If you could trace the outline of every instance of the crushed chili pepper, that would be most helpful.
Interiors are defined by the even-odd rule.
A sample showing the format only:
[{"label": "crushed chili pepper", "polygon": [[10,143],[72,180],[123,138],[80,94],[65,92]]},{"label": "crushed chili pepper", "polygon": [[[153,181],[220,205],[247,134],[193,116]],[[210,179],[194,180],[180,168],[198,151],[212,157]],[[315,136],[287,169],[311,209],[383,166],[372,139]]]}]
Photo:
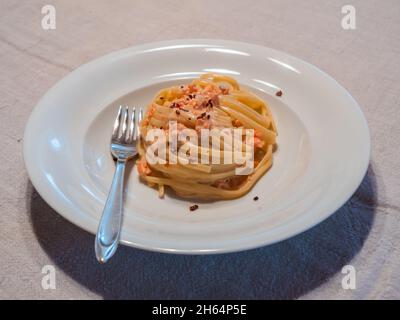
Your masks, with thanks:
[{"label": "crushed chili pepper", "polygon": [[259,200],[259,198],[260,197],[256,196],[252,199],[255,201]]},{"label": "crushed chili pepper", "polygon": [[276,91],[276,96],[281,97],[283,93],[280,89],[277,93]]},{"label": "crushed chili pepper", "polygon": [[197,119],[201,119],[205,117],[206,116],[206,112],[203,112],[202,114],[197,117]]},{"label": "crushed chili pepper", "polygon": [[190,211],[194,211],[198,209],[200,207],[196,204],[191,206],[190,207]]}]

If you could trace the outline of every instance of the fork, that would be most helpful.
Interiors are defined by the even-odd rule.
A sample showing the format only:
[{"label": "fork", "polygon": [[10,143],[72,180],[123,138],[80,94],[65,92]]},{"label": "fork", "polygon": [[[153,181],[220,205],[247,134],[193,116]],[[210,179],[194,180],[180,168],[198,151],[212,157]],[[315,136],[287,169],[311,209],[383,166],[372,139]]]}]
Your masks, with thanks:
[{"label": "fork", "polygon": [[136,146],[140,136],[139,122],[143,119],[143,111],[140,107],[138,114],[138,121],[136,121],[136,110],[135,106],[129,114],[129,108],[120,106],[118,112],[113,128],[111,140],[111,153],[116,161],[116,167],[110,191],[108,195],[107,199],[98,228],[95,241],[95,251],[97,260],[102,263],[107,262],[114,254],[118,246],[122,224],[123,208],[123,194],[125,167],[127,162],[138,154]]}]

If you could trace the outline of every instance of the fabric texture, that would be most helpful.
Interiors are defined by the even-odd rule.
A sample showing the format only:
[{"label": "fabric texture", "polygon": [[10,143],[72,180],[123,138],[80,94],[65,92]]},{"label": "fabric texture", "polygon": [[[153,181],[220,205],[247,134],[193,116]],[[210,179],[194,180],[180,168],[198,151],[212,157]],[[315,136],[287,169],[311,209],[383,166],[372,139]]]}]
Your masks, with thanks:
[{"label": "fabric texture", "polygon": [[[296,1],[286,0],[254,1],[202,0],[78,1],[2,0],[0,4],[0,178],[0,299],[147,299],[208,299],[226,298],[239,299],[381,299],[400,298],[400,167],[398,146],[400,135],[399,89],[400,75],[400,2],[396,0],[351,0],[356,10],[356,30],[344,30],[341,25],[343,1]],[[372,147],[370,168],[359,189],[347,203],[327,220],[302,234],[277,244],[245,252],[207,256],[185,256],[154,253],[121,246],[114,258],[107,265],[98,265],[93,250],[94,237],[68,222],[49,207],[32,187],[24,167],[22,154],[23,132],[30,113],[40,98],[53,84],[82,64],[112,51],[148,42],[178,38],[217,38],[250,42],[284,51],[320,67],[348,89],[362,107],[370,126]],[[46,3],[56,7],[56,30],[43,30],[41,9]],[[356,269],[356,290],[342,289],[342,267],[350,264]],[[56,290],[42,289],[42,267],[53,264],[56,271]]]}]

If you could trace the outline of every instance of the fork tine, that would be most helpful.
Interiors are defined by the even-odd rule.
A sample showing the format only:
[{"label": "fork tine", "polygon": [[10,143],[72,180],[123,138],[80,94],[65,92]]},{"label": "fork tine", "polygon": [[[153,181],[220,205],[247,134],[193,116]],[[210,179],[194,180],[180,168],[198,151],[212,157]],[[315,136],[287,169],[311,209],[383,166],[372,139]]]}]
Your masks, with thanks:
[{"label": "fork tine", "polygon": [[129,129],[127,133],[126,140],[129,142],[127,143],[131,143],[133,142],[135,138],[134,136],[135,128],[135,124],[136,108],[134,107],[133,106],[129,123]]},{"label": "fork tine", "polygon": [[126,135],[126,133],[128,126],[129,110],[127,106],[126,105],[124,112],[122,124],[122,129],[119,136],[119,139],[124,139]]},{"label": "fork tine", "polygon": [[[137,114],[134,124],[134,129],[133,136],[134,134],[133,140],[136,141],[138,139],[140,130],[140,121],[142,120],[143,114],[141,111],[141,109],[140,107],[138,111],[137,109],[138,116]],[[136,112],[136,107],[135,110]]]},{"label": "fork tine", "polygon": [[140,107],[139,112],[137,130],[137,137],[140,137],[140,125],[139,125],[143,119],[143,109],[141,108]]},{"label": "fork tine", "polygon": [[112,135],[112,139],[116,139],[118,136],[119,131],[120,127],[121,118],[122,110],[122,106],[120,105],[117,115],[117,116],[114,122],[113,130]]}]

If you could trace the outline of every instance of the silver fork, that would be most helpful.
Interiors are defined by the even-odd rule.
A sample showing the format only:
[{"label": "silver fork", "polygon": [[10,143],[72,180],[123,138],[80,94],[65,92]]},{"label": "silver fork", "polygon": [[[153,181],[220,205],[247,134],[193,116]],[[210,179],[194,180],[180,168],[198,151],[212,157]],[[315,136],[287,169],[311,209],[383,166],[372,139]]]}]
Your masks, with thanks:
[{"label": "silver fork", "polygon": [[122,222],[123,208],[123,194],[125,166],[128,161],[137,155],[137,151],[136,144],[139,139],[140,132],[138,123],[143,119],[143,111],[140,107],[138,114],[138,121],[136,121],[136,108],[133,108],[129,115],[129,108],[120,106],[113,128],[111,140],[111,152],[116,161],[116,168],[110,191],[102,214],[95,240],[95,250],[96,256],[99,262],[104,263],[108,261],[114,254],[118,246]]}]

